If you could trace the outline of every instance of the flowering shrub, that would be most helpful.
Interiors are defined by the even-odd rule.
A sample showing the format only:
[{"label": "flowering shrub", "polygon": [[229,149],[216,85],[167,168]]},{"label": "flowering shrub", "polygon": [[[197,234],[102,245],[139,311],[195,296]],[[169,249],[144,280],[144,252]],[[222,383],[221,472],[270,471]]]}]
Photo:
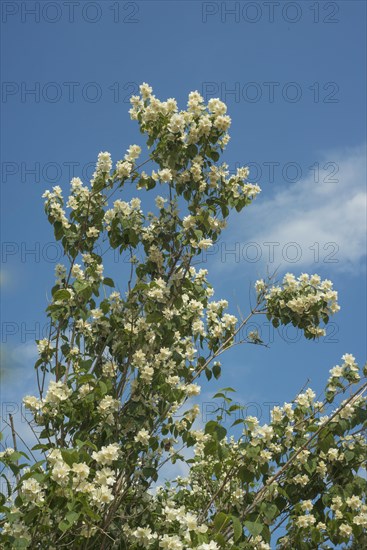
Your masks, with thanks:
[{"label": "flowering shrub", "polygon": [[[231,387],[215,395],[224,401],[216,421],[209,421],[201,431],[194,424],[200,409],[188,400],[200,393],[199,377],[219,378],[222,370],[217,357],[234,344],[236,336],[253,315],[266,315],[275,327],[291,323],[302,330],[309,340],[322,335],[330,316],[338,311],[337,294],[328,280],[322,281],[318,275],[287,275],[277,287],[272,280],[255,282],[256,302],[244,320],[227,313],[227,300],[213,300],[214,291],[207,278],[207,270],[193,267],[195,256],[218,240],[231,209],[242,210],[257,197],[261,188],[247,181],[249,173],[245,166],[230,176],[227,164],[217,162],[229,139],[227,132],[231,121],[225,103],[213,98],[206,105],[198,92],[190,92],[186,111],[179,111],[175,99],[160,102],[147,84],[141,85],[140,96],[132,97],[130,114],[147,138],[150,159],[138,164],[142,148],[133,144],[114,168],[109,153],[101,152],[89,187],[74,177],[66,204],[60,186],[44,193],[45,211],[69,263],[56,266],[56,280],[47,310],[51,325],[49,337],[37,342],[39,357],[36,363],[39,396],[25,396],[23,405],[33,413],[32,429],[37,441],[28,452],[18,451],[16,430],[12,424],[15,447],[1,452],[2,476],[9,479],[7,494],[0,495],[0,537],[2,549],[45,548],[188,550],[249,549],[311,549],[343,544],[345,548],[362,548],[366,542],[367,506],[361,469],[367,449],[361,430],[366,420],[365,378],[350,354],[344,355],[342,365],[332,368],[323,399],[318,400],[310,388],[290,402],[272,410],[270,425],[260,425],[255,417],[246,416],[233,421],[233,433],[228,435],[222,419],[238,410],[229,396]],[[104,275],[102,258],[96,251],[100,239],[130,258],[131,272],[122,295],[117,289],[120,285]],[[129,179],[140,193],[161,186],[163,195],[155,197],[156,213],[143,213],[140,199],[123,200],[112,195],[123,191]],[[179,461],[185,462],[189,473],[159,486],[162,466]],[[183,451],[191,446],[193,453],[189,460]],[[262,342],[251,332],[248,342]],[[149,173],[140,169],[151,162]]]}]

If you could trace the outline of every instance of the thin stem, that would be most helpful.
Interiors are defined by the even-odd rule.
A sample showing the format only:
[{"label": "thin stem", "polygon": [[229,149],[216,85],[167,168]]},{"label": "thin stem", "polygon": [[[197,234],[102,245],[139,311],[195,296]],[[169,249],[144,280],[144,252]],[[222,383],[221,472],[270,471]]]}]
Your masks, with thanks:
[{"label": "thin stem", "polygon": [[[11,414],[9,414],[9,420],[11,429],[12,437],[13,441],[14,451],[17,452],[17,445],[15,427],[14,429],[13,415]],[[19,484],[20,480],[20,477],[19,470],[16,475],[17,484]],[[16,460],[16,464],[18,467],[18,460]]]}]

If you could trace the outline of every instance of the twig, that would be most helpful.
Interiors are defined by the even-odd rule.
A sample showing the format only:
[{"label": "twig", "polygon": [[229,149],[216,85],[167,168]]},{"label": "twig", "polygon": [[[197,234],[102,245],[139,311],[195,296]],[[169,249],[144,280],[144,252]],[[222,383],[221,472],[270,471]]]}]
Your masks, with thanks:
[{"label": "twig", "polygon": [[[17,452],[16,431],[15,433],[13,418],[12,414],[9,413],[9,420],[11,429],[12,437],[13,441],[14,451]],[[19,484],[20,480],[20,477],[19,470],[16,475],[17,484]],[[18,460],[16,460],[16,464],[18,467]]]}]

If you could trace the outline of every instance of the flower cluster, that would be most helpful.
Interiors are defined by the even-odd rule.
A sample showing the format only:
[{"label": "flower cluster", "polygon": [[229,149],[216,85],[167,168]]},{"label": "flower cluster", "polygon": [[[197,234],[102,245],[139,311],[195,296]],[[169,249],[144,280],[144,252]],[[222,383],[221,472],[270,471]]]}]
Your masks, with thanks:
[{"label": "flower cluster", "polygon": [[336,313],[340,308],[337,302],[338,293],[332,290],[333,286],[332,282],[326,279],[322,281],[318,275],[301,274],[297,279],[293,274],[287,273],[283,279],[282,286],[274,286],[268,285],[262,280],[258,280],[255,285],[259,300],[264,299],[266,304],[268,319],[272,319],[273,326],[277,327],[281,324],[290,324],[303,330],[306,338],[313,339],[325,334],[325,329],[320,326],[321,322],[327,323],[330,316]]}]

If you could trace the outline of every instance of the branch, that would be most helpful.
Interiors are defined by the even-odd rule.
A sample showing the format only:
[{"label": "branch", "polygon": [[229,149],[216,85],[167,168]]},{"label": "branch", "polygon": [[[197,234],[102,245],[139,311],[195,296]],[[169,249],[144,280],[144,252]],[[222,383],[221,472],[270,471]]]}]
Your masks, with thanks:
[{"label": "branch", "polygon": [[367,388],[367,382],[361,386],[345,403],[334,412],[325,423],[321,425],[313,435],[309,438],[307,442],[298,449],[288,460],[278,472],[271,477],[257,494],[252,504],[247,507],[244,513],[244,516],[248,514],[262,501],[266,494],[268,487],[281,476],[286,469],[293,463],[295,459],[302,451],[306,449],[309,445],[319,434],[347,405],[357,399],[361,395],[362,395]]}]

